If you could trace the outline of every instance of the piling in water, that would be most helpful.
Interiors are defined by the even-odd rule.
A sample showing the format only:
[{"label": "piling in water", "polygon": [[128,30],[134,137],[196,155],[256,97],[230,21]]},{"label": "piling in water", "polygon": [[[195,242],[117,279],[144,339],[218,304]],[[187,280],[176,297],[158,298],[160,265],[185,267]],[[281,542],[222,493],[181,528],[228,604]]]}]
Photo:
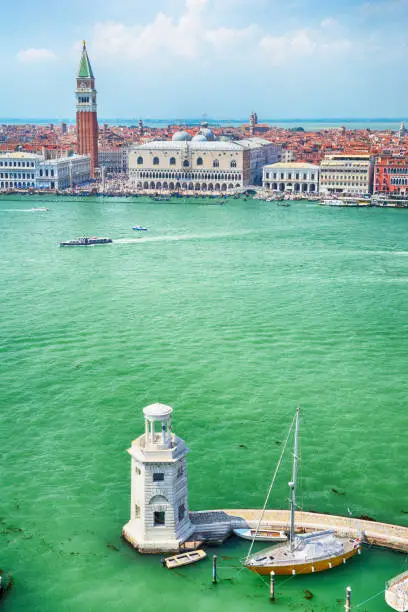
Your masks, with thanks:
[{"label": "piling in water", "polygon": [[212,582],[213,584],[217,584],[217,556],[215,555],[213,555],[212,574]]},{"label": "piling in water", "polygon": [[346,589],[346,599],[345,608],[345,612],[351,612],[351,588],[349,585]]},{"label": "piling in water", "polygon": [[273,571],[271,571],[270,578],[270,599],[273,603],[275,600],[275,572]]}]

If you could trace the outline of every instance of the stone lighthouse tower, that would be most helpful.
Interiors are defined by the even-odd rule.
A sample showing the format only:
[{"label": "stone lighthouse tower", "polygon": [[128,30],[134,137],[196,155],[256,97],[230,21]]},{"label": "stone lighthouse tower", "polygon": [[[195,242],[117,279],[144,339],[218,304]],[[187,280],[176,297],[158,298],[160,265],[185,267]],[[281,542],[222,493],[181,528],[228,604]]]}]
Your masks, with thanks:
[{"label": "stone lighthouse tower", "polygon": [[131,456],[131,504],[130,521],[123,527],[123,535],[138,551],[151,553],[178,551],[181,544],[187,540],[194,530],[189,518],[186,462],[185,458],[188,450],[184,441],[171,432],[171,421],[172,407],[158,403],[144,407],[145,433],[133,441],[131,447],[128,451]]},{"label": "stone lighthouse tower", "polygon": [[77,75],[77,87],[75,91],[76,99],[76,118],[77,140],[77,154],[91,155],[91,176],[95,177],[95,169],[98,165],[98,132],[97,109],[97,93],[95,87],[95,81],[92,69],[88,55],[85,41],[83,41],[83,46],[80,63]]}]

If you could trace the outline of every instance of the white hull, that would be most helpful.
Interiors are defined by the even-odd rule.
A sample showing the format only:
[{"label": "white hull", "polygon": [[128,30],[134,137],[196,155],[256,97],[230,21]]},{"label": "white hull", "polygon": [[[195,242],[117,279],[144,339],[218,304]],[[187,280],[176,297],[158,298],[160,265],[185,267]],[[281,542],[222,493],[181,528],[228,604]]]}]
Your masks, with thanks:
[{"label": "white hull", "polygon": [[408,612],[408,571],[387,582],[385,593],[385,601],[389,606],[398,612]]},{"label": "white hull", "polygon": [[234,529],[234,534],[241,538],[252,541],[278,542],[282,542],[287,541],[287,536],[284,531],[266,530],[258,530],[258,532],[254,529]]}]

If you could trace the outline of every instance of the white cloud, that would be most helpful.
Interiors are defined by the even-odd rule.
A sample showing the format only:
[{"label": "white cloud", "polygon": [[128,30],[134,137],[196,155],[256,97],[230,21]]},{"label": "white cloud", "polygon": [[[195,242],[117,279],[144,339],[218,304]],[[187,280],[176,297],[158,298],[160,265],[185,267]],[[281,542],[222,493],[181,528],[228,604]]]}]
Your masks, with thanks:
[{"label": "white cloud", "polygon": [[198,55],[203,29],[201,17],[201,12],[207,4],[207,0],[187,0],[185,11],[178,21],[163,12],[159,12],[151,23],[143,27],[129,26],[116,22],[96,23],[94,30],[93,48],[96,56],[112,56],[119,55],[125,59],[132,59],[151,58],[156,55],[173,55],[193,59]]},{"label": "white cloud", "polygon": [[158,12],[149,24],[142,26],[134,26],[119,22],[100,22],[95,25],[92,50],[95,57],[117,59],[124,61],[148,60],[154,66],[167,65],[170,60],[192,61],[203,60],[208,67],[214,62],[237,61],[268,64],[272,66],[283,66],[295,61],[299,63],[308,58],[321,59],[340,55],[350,50],[353,44],[344,34],[338,21],[331,17],[326,17],[314,28],[297,29],[278,35],[260,23],[238,28],[223,26],[215,28],[212,24],[212,14],[209,0],[184,0],[184,8],[182,14],[176,18],[168,13]]},{"label": "white cloud", "polygon": [[329,17],[322,20],[320,26],[321,24],[321,28],[326,29],[332,28],[338,26],[339,24],[337,20],[331,17]]},{"label": "white cloud", "polygon": [[23,63],[42,62],[53,61],[57,59],[57,57],[53,51],[48,49],[42,48],[31,48],[19,51],[16,56],[18,60]]},{"label": "white cloud", "polygon": [[346,52],[350,50],[353,46],[351,41],[343,38],[338,39],[330,37],[326,37],[322,29],[315,30],[298,30],[284,36],[276,36],[266,35],[260,41],[259,45],[266,56],[265,60],[272,66],[287,66],[292,62],[306,58],[315,57],[313,58],[327,59]]},{"label": "white cloud", "polygon": [[240,49],[239,55],[247,53],[248,49],[256,43],[261,33],[261,29],[258,26],[252,25],[241,29],[235,29],[223,27],[217,29],[205,31],[205,40],[209,42],[217,53],[224,53],[231,52],[235,54],[229,58],[233,61],[236,57],[236,52]]}]

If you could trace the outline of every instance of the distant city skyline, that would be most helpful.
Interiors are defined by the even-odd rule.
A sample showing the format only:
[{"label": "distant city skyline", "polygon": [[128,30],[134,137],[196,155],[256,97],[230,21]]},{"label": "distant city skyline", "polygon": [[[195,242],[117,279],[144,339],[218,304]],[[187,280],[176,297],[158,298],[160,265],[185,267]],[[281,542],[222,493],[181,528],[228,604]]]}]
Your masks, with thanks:
[{"label": "distant city skyline", "polygon": [[218,120],[242,120],[255,109],[260,119],[295,120],[373,118],[396,119],[408,115],[408,82],[406,75],[408,0],[344,0],[340,3],[329,0],[289,0],[284,4],[276,0],[159,0],[149,5],[139,0],[122,0],[106,5],[98,0],[90,0],[84,4],[79,0],[62,1],[40,0],[36,4],[23,0],[16,4],[9,4],[2,8],[2,31],[0,67],[5,84],[0,99],[0,118],[74,118],[74,91],[82,40],[86,39],[96,79],[99,117],[126,118],[200,118],[203,113]]}]

